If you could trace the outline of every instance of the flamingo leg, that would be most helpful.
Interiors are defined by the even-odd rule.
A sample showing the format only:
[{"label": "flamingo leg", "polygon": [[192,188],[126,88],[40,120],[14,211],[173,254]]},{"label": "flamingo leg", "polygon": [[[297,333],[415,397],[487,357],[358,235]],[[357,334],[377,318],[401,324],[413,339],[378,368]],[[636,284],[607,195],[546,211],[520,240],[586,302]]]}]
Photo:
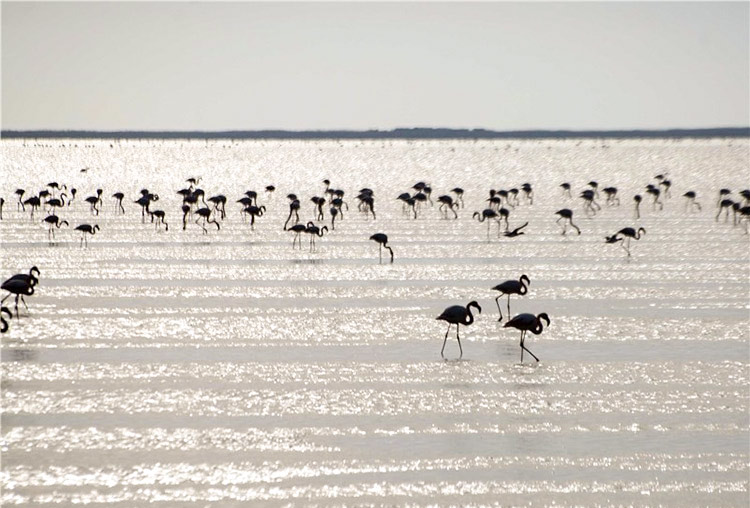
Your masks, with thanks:
[{"label": "flamingo leg", "polygon": [[19,318],[18,303],[20,295],[19,293],[15,298],[15,308],[17,319]]},{"label": "flamingo leg", "polygon": [[22,294],[18,296],[20,296],[20,299],[27,311],[29,310],[24,298]]},{"label": "flamingo leg", "polygon": [[537,362],[539,362],[539,358],[534,355],[529,349],[525,347],[524,342],[525,330],[522,335],[521,345],[522,351],[522,355],[523,357],[523,352],[524,350],[530,354]]},{"label": "flamingo leg", "polygon": [[498,295],[495,300],[497,305],[500,316],[498,321],[502,322],[502,314],[501,309],[499,304],[499,300],[502,296],[502,293]]},{"label": "flamingo leg", "polygon": [[460,354],[459,358],[462,358],[462,353],[463,355],[459,334],[459,328],[460,328],[459,324],[456,324],[457,328],[457,330],[456,335],[460,352]]},{"label": "flamingo leg", "polygon": [[509,318],[509,320],[511,315],[510,310],[510,304],[509,306],[510,298],[510,292],[507,296],[507,310]]},{"label": "flamingo leg", "polygon": [[450,331],[451,324],[449,322],[449,325],[445,335],[444,342],[441,351],[441,357],[445,358],[444,357],[444,350],[447,340],[448,335]]}]

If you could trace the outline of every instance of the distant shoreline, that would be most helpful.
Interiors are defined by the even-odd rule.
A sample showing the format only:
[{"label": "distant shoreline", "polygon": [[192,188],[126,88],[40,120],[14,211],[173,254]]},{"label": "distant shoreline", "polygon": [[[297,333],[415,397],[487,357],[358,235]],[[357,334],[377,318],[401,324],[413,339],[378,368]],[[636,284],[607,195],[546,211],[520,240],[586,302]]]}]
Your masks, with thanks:
[{"label": "distant shoreline", "polygon": [[4,139],[36,138],[115,139],[302,139],[490,139],[559,139],[582,138],[724,138],[750,137],[750,127],[725,128],[642,130],[541,130],[497,131],[482,129],[415,128],[401,128],[390,130],[330,130],[308,131],[270,130],[242,131],[238,130],[218,131],[100,131],[78,130],[0,130],[0,137]]}]

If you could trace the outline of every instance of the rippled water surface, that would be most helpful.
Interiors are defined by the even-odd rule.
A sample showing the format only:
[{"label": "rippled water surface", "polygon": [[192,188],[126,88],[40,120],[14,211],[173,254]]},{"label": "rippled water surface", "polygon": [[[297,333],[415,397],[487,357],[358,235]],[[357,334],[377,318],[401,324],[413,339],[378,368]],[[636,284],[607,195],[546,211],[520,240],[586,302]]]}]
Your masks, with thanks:
[{"label": "rippled water surface", "polygon": [[[750,243],[743,224],[716,217],[719,188],[729,188],[735,201],[750,184],[749,140],[586,140],[558,141],[209,141],[3,140],[0,195],[6,200],[0,225],[2,278],[39,266],[40,283],[2,339],[2,506],[191,506],[368,505],[748,506],[750,437]],[[310,250],[308,236],[293,250],[291,233],[283,230],[291,192],[301,197],[300,221],[315,220],[311,196],[323,194],[325,177],[345,193],[344,217]],[[520,361],[519,333],[500,324],[492,286],[525,273],[531,280],[527,296],[511,298],[511,312],[548,313],[552,322],[539,336],[529,334],[526,344],[542,362]],[[69,222],[50,242],[41,217],[17,209],[17,187],[32,195],[53,181],[78,189],[76,200],[57,214]],[[519,188],[524,181],[533,185],[534,199],[509,210],[512,229],[528,221],[524,236],[506,239],[471,218],[485,207],[490,189]],[[194,221],[182,230],[179,190],[198,175],[206,196],[227,195],[227,217],[206,235]],[[431,184],[433,200],[457,186],[466,189],[458,220],[442,218],[436,205],[424,204],[416,220],[403,214],[398,195],[420,180]],[[463,359],[452,333],[441,359],[445,322],[434,320],[446,306],[477,300],[483,309],[473,325],[461,328]],[[618,188],[622,206],[606,206],[594,217],[586,218],[578,194],[590,180]],[[171,229],[159,232],[134,202],[143,187],[158,194]],[[632,258],[603,238],[626,226],[645,227],[647,235],[631,244]],[[254,189],[267,210],[251,230],[235,200]],[[644,187],[665,173],[673,184],[663,210],[654,209]],[[554,211],[570,207],[583,234],[561,236]],[[376,220],[358,212],[355,196],[362,187],[374,189]],[[379,263],[378,246],[367,238],[375,232],[387,233],[396,261]],[[102,229],[82,248],[75,225],[96,222]],[[103,212],[93,217],[84,198],[103,188]],[[703,210],[686,212],[683,192],[695,190]],[[125,215],[116,215],[112,193],[125,192]],[[640,221],[633,218],[632,195],[644,194]],[[568,181],[574,198],[564,197],[558,184]]]}]

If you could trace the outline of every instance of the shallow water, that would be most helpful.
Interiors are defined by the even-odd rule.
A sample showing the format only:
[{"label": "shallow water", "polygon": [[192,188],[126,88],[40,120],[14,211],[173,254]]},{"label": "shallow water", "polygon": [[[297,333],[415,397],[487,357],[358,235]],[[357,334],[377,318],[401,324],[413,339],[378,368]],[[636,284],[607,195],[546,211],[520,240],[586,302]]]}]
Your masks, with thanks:
[{"label": "shallow water", "polygon": [[[718,190],[750,188],[749,140],[589,140],[555,141],[191,141],[3,140],[0,194],[6,201],[0,226],[3,278],[39,266],[40,285],[2,339],[2,504],[33,506],[82,504],[231,506],[324,505],[520,505],[747,506],[750,415],[750,243],[743,227],[715,219]],[[307,237],[293,250],[291,233],[283,231],[290,191],[301,196],[301,220],[314,219],[310,197],[323,194],[323,178],[345,191],[350,208],[310,253]],[[532,279],[527,296],[511,298],[511,312],[548,312],[552,325],[525,342],[542,362],[520,361],[519,332],[501,327],[491,286],[524,273]],[[36,192],[53,180],[78,188],[76,201],[57,215],[71,223],[49,243],[45,226],[16,209],[15,188]],[[511,209],[511,228],[529,222],[522,237],[500,238],[470,216],[483,208],[489,189],[518,187],[526,181],[534,186],[534,202]],[[194,175],[207,195],[226,194],[228,218],[206,234],[193,222],[183,232],[178,191]],[[458,220],[444,219],[428,203],[415,221],[403,215],[396,196],[421,179],[433,185],[433,199],[458,185],[466,190]],[[565,199],[558,183],[571,182],[575,196],[591,180],[618,187],[621,203],[586,219],[580,199]],[[463,359],[453,334],[439,357],[446,326],[435,318],[446,306],[477,299],[483,310],[473,325],[461,328]],[[156,230],[132,202],[144,186],[161,196],[155,207],[166,211],[170,232]],[[233,202],[252,188],[268,210],[252,231]],[[663,172],[674,182],[663,211],[654,210],[643,188]],[[648,233],[632,245],[632,258],[603,238],[626,226],[643,226]],[[554,211],[571,207],[584,234],[561,236]],[[354,197],[362,186],[374,189],[377,220],[358,214]],[[367,238],[375,232],[387,233],[396,255],[394,264],[378,261],[378,246]],[[94,218],[83,198],[103,188],[104,210]],[[75,225],[99,223],[101,230],[82,248]],[[704,210],[687,213],[682,193],[694,189]],[[124,191],[126,215],[115,215],[111,193]],[[640,221],[633,220],[632,195],[644,194]],[[271,196],[261,191],[270,183],[278,188]]]}]

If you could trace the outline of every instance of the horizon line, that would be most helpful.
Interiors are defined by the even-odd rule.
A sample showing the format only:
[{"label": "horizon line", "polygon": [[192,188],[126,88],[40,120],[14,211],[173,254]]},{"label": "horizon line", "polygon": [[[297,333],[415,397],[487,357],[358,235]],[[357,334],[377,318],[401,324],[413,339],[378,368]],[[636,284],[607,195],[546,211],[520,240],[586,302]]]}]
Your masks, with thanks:
[{"label": "horizon line", "polygon": [[139,130],[121,129],[99,130],[75,129],[0,129],[0,138],[91,138],[95,139],[108,138],[135,139],[139,138],[160,139],[208,139],[212,138],[263,139],[441,139],[561,138],[598,137],[634,138],[645,137],[750,137],[750,126],[742,127],[635,129],[526,129],[499,131],[484,128],[406,127],[383,130],[379,129],[358,130],[354,129],[330,129],[308,130],[274,129],[247,130],[243,129],[209,130]]}]

